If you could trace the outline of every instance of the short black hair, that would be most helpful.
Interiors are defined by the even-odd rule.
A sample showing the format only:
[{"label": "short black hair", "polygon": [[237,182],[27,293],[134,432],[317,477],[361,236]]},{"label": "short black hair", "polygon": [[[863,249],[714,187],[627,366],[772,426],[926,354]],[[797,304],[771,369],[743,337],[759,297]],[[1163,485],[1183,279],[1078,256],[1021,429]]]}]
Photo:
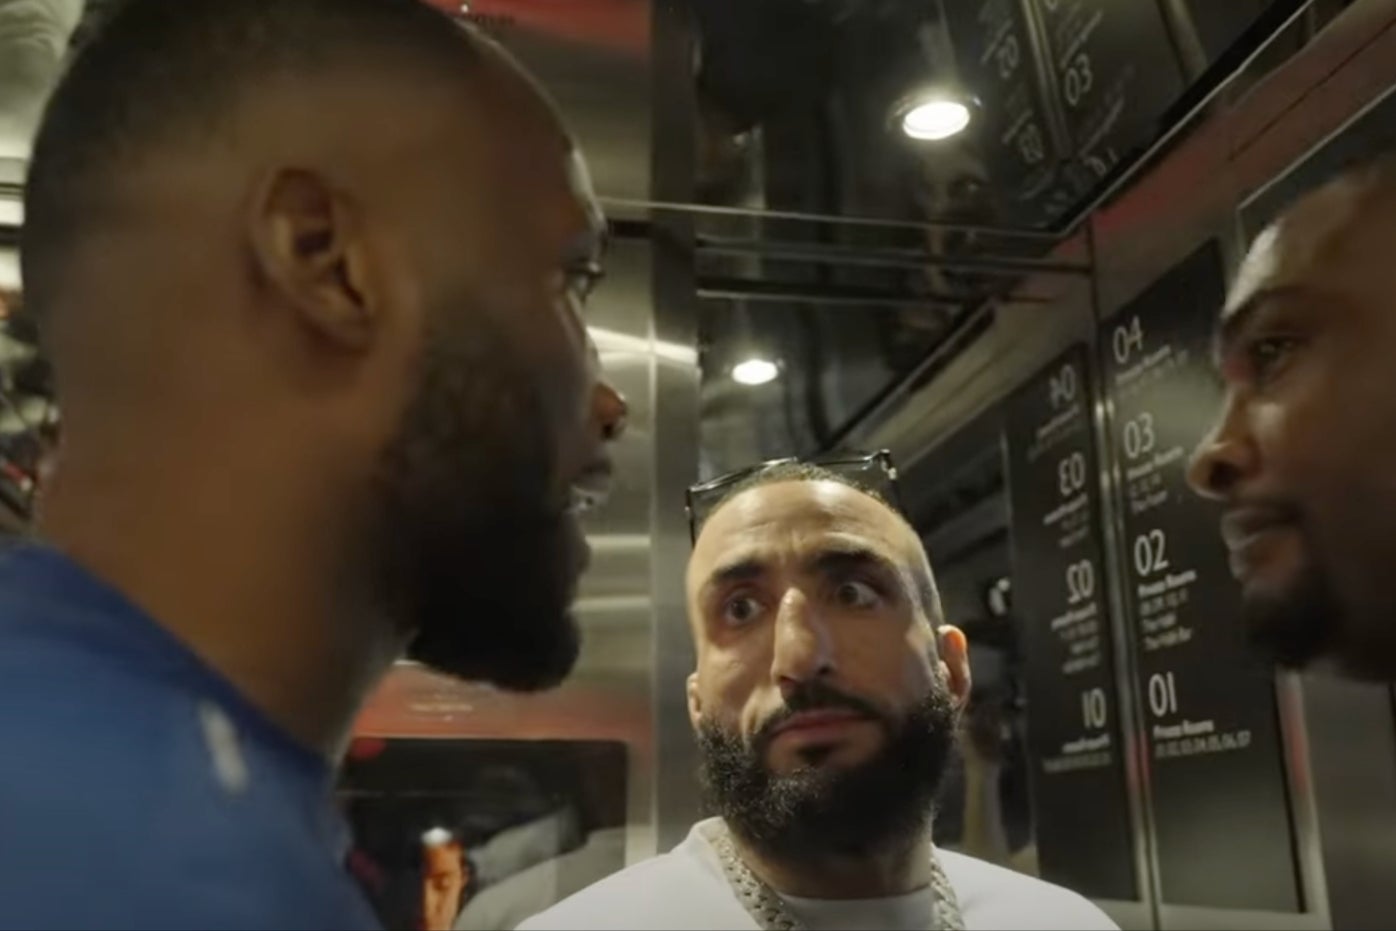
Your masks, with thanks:
[{"label": "short black hair", "polygon": [[[125,168],[143,163],[163,146],[195,146],[220,136],[235,105],[267,78],[323,76],[339,70],[389,63],[434,72],[455,68],[463,74],[476,61],[477,38],[465,27],[422,0],[120,0],[98,21],[74,56],[49,101],[34,144],[26,186],[21,255],[27,305],[42,321],[62,284],[68,259],[83,230],[101,222],[103,200]],[[366,132],[390,132],[390,127],[372,126]]]}]

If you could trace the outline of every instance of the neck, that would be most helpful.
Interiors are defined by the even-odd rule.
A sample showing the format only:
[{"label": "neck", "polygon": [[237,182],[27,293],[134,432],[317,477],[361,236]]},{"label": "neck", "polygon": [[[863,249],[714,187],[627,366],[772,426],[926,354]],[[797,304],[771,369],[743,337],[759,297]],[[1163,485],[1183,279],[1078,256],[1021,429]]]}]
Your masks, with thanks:
[{"label": "neck", "polygon": [[78,466],[65,452],[43,497],[39,527],[40,536],[122,593],[190,649],[292,738],[332,763],[341,757],[363,698],[400,653],[402,644],[382,622],[344,608],[336,589],[335,542],[324,533],[296,533],[296,528],[331,526],[307,519],[304,496],[282,493],[230,468],[167,470],[157,476],[105,462],[97,469]]},{"label": "neck", "polygon": [[744,863],[764,882],[778,893],[805,898],[826,899],[867,899],[897,896],[923,889],[931,883],[931,830],[927,827],[911,836],[894,841],[877,850],[846,855],[833,853],[820,857],[801,858],[798,862],[764,853],[732,831],[733,842]]}]

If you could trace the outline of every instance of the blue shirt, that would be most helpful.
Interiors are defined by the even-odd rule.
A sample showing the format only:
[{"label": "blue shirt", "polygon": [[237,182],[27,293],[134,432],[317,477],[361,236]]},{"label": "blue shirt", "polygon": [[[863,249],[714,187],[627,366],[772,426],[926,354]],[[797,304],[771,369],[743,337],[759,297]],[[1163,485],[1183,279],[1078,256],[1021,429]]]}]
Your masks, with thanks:
[{"label": "blue shirt", "polygon": [[349,833],[333,803],[331,767],[272,724],[230,685],[142,611],[63,555],[42,546],[22,545],[0,556],[0,928],[321,928],[372,929],[379,924],[345,866]]}]

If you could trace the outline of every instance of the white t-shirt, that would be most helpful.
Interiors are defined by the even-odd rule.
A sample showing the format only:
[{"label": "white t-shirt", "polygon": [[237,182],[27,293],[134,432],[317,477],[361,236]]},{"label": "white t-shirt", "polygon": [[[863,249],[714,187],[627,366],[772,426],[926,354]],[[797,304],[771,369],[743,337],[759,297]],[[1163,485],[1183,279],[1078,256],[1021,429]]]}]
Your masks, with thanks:
[{"label": "white t-shirt", "polygon": [[[586,929],[757,929],[757,925],[729,887],[716,853],[701,833],[705,823],[698,824],[675,850],[610,876],[520,925],[520,931],[568,931]],[[937,854],[959,901],[966,929],[1080,929],[1084,931],[1116,931],[1117,926],[1096,906],[1072,891],[959,854],[937,849]],[[786,897],[787,908],[811,931],[842,931],[846,929],[926,929],[930,925],[933,893],[928,889],[906,895],[870,900],[817,900]]]}]

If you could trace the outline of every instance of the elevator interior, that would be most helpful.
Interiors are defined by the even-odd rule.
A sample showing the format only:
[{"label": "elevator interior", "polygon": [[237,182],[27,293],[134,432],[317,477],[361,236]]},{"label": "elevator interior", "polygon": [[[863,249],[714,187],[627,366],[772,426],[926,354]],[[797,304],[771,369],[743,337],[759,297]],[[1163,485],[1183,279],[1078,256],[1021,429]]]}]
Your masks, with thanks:
[{"label": "elevator interior", "polygon": [[[1208,388],[1183,359],[1175,370],[1181,392],[1151,400],[1122,390],[1126,371],[1142,356],[1184,356],[1249,240],[1287,199],[1351,159],[1396,143],[1396,5],[1386,0],[1204,3],[1199,0],[705,0],[684,4],[623,0],[440,2],[516,52],[553,93],[586,153],[614,230],[608,277],[591,302],[591,327],[610,376],[631,401],[631,427],[617,452],[618,489],[588,529],[596,555],[577,606],[586,641],[578,672],[557,692],[525,697],[447,681],[404,664],[365,711],[348,765],[345,801],[383,847],[443,826],[471,845],[478,895],[527,868],[587,848],[582,876],[599,875],[674,845],[700,813],[683,681],[693,664],[681,587],[689,545],[682,496],[687,484],[770,457],[887,447],[897,460],[905,505],[935,564],[949,619],[969,633],[976,683],[965,762],[947,780],[938,818],[938,841],[1081,889],[1128,928],[1390,926],[1396,911],[1384,877],[1396,856],[1396,728],[1389,691],[1251,670],[1198,622],[1206,655],[1170,644],[1165,618],[1186,615],[1183,593],[1205,603],[1206,625],[1226,623],[1230,595],[1213,592],[1192,504],[1179,500],[1170,463],[1158,468],[1158,489],[1137,477],[1147,417],[1163,452],[1194,442],[1201,427],[1184,414]],[[0,151],[0,298],[10,325],[0,347],[0,521],[19,533],[58,423],[48,375],[23,312],[17,261],[24,139]],[[934,142],[906,138],[898,117],[927,88],[965,100],[972,122],[961,136]],[[1080,498],[1086,517],[1062,567],[1027,525]],[[1061,414],[1064,445],[1039,459],[1021,436]],[[410,894],[385,879],[384,907],[410,909]],[[758,378],[733,377],[749,362],[771,364]],[[1204,720],[1215,732],[1177,737]]]}]

